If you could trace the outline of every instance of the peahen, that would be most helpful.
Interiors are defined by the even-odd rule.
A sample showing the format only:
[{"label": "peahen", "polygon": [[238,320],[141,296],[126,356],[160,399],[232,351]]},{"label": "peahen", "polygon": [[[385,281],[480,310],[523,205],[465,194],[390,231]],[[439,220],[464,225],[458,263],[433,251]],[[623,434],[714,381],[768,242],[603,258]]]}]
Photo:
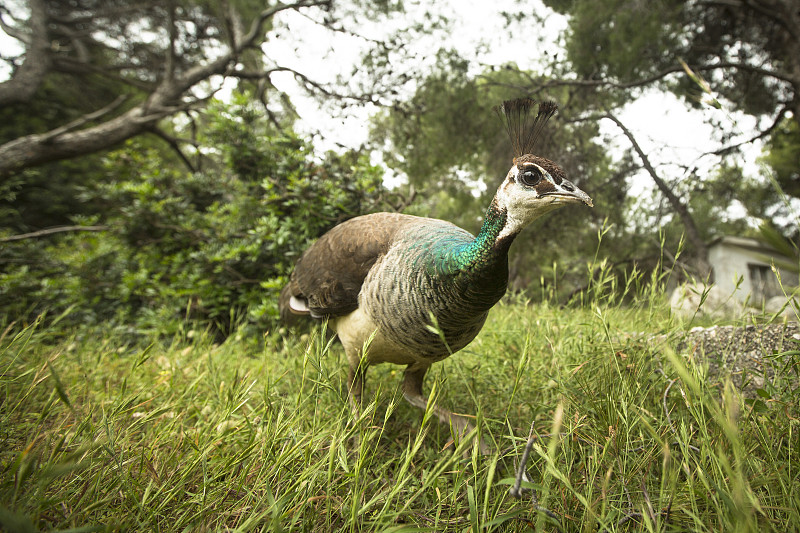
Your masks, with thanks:
[{"label": "peahen", "polygon": [[[506,292],[508,277],[508,249],[520,231],[538,217],[570,203],[592,205],[592,199],[566,178],[562,169],[550,160],[530,154],[546,122],[557,110],[557,104],[526,99],[508,100],[497,108],[511,139],[514,152],[513,164],[494,196],[477,237],[446,221],[394,213],[377,213],[356,217],[334,227],[303,253],[281,295],[281,314],[285,319],[293,314],[327,320],[342,342],[349,362],[349,397],[354,409],[359,408],[367,365],[387,362],[406,366],[402,391],[409,403],[425,410],[428,401],[422,392],[423,379],[430,366],[467,346],[480,332],[490,310]],[[467,418],[435,405],[435,415],[461,435],[473,428]]]}]

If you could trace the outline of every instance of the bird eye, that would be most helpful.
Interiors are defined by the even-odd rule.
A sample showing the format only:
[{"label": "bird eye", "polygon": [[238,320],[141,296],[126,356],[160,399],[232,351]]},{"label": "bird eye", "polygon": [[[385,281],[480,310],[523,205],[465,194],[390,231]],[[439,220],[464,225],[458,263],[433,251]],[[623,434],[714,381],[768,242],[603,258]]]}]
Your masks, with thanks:
[{"label": "bird eye", "polygon": [[528,167],[521,173],[520,178],[521,183],[526,186],[533,187],[539,184],[543,177],[542,171],[536,167]]}]

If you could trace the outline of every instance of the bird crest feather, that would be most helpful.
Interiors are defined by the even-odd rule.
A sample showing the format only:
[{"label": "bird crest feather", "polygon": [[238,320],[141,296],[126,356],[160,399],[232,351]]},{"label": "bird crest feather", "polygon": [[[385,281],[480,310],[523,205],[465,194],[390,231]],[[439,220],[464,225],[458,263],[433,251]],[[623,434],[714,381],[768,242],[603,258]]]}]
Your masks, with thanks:
[{"label": "bird crest feather", "polygon": [[[538,102],[530,98],[520,98],[512,100],[507,100],[495,108],[497,113],[504,125],[511,142],[515,161],[524,154],[533,154],[533,149],[546,123],[558,110],[557,104],[552,101]],[[533,110],[538,104],[538,110],[534,117]]]}]

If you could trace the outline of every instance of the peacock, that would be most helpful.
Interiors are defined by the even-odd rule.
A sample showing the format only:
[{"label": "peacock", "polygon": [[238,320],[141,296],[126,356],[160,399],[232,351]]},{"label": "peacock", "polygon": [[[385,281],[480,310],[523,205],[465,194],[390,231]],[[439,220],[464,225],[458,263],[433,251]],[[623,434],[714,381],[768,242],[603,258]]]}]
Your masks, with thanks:
[{"label": "peacock", "polygon": [[[480,231],[476,236],[447,221],[403,214],[382,212],[355,217],[332,228],[302,254],[280,296],[281,316],[304,315],[325,320],[340,339],[349,363],[349,399],[356,412],[360,406],[366,370],[372,364],[391,363],[405,366],[402,394],[409,403],[425,410],[428,402],[422,391],[423,379],[431,366],[466,347],[480,331],[491,308],[505,295],[508,282],[508,250],[517,235],[534,220],[567,204],[593,205],[590,197],[567,179],[563,170],[554,162],[531,153],[547,121],[558,111],[555,102],[521,98],[504,102],[496,108],[510,137],[514,155],[513,163],[488,208]],[[434,405],[434,415],[462,436],[474,428],[467,417]]]}]

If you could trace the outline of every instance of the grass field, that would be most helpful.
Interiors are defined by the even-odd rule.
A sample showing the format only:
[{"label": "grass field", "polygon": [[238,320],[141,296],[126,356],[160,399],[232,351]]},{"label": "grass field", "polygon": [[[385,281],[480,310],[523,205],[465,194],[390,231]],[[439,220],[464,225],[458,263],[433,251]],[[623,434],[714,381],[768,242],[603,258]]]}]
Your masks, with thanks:
[{"label": "grass field", "polygon": [[[146,346],[126,344],[121,336],[104,331],[62,332],[55,326],[8,327],[0,343],[0,521],[6,531],[594,531],[791,531],[800,529],[800,393],[777,381],[759,401],[744,402],[729,383],[706,380],[701,361],[669,347],[690,325],[671,320],[660,294],[620,304],[614,301],[569,308],[513,301],[498,305],[478,339],[461,352],[432,368],[425,387],[440,404],[477,417],[480,435],[498,451],[482,456],[468,438],[454,445],[448,428],[403,401],[399,391],[402,368],[384,365],[369,369],[363,416],[354,421],[344,393],[346,366],[342,348],[317,334],[291,339],[272,332],[259,339],[239,335],[218,345],[199,331]],[[518,499],[509,494],[530,431],[534,436],[523,487],[535,488]],[[798,372],[798,357],[790,354],[785,372]]]}]

